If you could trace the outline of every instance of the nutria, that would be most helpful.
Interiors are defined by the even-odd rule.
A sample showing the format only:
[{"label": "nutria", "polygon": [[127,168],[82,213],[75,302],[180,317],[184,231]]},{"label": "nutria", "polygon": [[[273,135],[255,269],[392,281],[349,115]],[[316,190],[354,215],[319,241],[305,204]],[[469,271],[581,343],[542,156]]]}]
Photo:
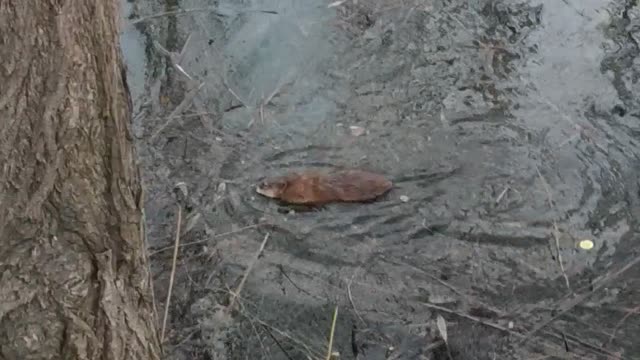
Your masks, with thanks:
[{"label": "nutria", "polygon": [[338,170],[324,173],[315,171],[307,171],[299,173],[292,173],[284,176],[268,179],[260,183],[256,188],[256,192],[266,197],[278,199],[284,203],[310,205],[320,205],[335,202],[366,202],[374,200],[391,189],[393,184],[381,175],[360,170],[350,169],[346,170]]}]

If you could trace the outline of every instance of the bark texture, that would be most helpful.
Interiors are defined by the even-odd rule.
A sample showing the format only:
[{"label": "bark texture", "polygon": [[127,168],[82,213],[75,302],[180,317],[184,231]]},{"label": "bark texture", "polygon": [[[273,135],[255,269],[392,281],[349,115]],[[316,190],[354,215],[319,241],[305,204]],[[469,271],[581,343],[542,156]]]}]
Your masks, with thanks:
[{"label": "bark texture", "polygon": [[158,359],[160,350],[153,313],[144,239],[141,229],[142,190],[130,132],[131,105],[120,53],[118,34],[119,0],[0,0],[0,165],[0,359]]}]

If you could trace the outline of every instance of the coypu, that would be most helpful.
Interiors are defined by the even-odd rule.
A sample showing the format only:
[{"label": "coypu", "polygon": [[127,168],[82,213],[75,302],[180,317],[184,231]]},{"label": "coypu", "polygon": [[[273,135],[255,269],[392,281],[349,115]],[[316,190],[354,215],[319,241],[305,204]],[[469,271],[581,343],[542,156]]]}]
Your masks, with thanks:
[{"label": "coypu", "polygon": [[307,171],[299,173],[292,173],[284,176],[268,179],[260,183],[256,188],[256,192],[264,196],[276,199],[289,204],[312,205],[321,205],[334,202],[368,202],[374,200],[391,189],[394,184],[381,175],[356,169],[340,170],[325,173],[314,171]]}]

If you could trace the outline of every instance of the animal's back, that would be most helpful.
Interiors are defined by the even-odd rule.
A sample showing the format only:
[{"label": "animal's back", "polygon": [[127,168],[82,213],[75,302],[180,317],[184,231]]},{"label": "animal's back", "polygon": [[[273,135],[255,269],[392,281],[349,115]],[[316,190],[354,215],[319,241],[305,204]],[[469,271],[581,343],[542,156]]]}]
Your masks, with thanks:
[{"label": "animal's back", "polygon": [[392,183],[381,175],[360,170],[350,169],[327,172],[309,171],[291,174],[283,179],[286,184],[281,192],[277,191],[269,197],[275,197],[284,202],[295,204],[313,204],[318,205],[335,202],[361,202],[373,200],[391,189]]},{"label": "animal's back", "polygon": [[360,170],[351,169],[336,171],[328,174],[324,180],[325,184],[322,184],[330,189],[337,201],[354,202],[372,200],[382,195],[391,189],[392,183],[382,175]]}]

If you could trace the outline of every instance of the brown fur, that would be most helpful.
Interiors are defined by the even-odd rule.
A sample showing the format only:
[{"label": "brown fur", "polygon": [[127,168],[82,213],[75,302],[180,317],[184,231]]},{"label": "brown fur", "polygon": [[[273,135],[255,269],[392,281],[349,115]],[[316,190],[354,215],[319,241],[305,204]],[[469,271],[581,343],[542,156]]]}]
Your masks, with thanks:
[{"label": "brown fur", "polygon": [[291,204],[297,204],[320,205],[335,202],[364,202],[373,200],[390,190],[393,186],[392,182],[386,179],[381,175],[359,170],[352,169],[348,170],[341,170],[325,173],[314,171],[308,171],[300,173],[293,173],[285,176],[269,179],[259,184],[256,190],[259,194]]}]

